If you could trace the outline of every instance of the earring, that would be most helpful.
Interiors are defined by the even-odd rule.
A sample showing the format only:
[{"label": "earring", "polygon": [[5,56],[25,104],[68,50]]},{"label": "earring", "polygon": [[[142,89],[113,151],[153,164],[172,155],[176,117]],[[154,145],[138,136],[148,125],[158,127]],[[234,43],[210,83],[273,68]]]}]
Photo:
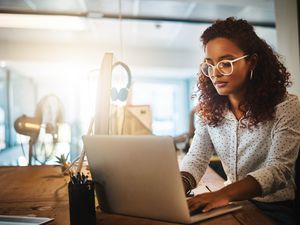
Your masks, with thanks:
[{"label": "earring", "polygon": [[251,70],[250,75],[250,80],[252,80],[253,76],[253,70]]}]

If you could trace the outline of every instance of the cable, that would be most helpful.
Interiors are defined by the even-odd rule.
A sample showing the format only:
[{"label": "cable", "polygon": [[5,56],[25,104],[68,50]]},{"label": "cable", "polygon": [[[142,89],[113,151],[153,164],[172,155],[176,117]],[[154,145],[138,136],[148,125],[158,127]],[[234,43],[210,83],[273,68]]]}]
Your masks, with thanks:
[{"label": "cable", "polygon": [[123,117],[121,131],[121,135],[125,134],[124,133],[125,120],[126,116],[126,107],[124,107],[123,110]]},{"label": "cable", "polygon": [[[76,168],[76,173],[81,171],[82,166],[85,154],[85,152],[84,147],[83,147],[79,156],[75,158],[71,164],[63,171],[63,174],[67,173],[78,161],[77,170]],[[93,134],[94,118],[91,118],[89,126],[87,133],[88,136],[92,136]]]},{"label": "cable", "polygon": [[24,147],[22,141],[22,136],[19,134],[18,134],[20,138],[21,147],[22,151],[24,157],[26,158]]},{"label": "cable", "polygon": [[118,1],[119,5],[119,13],[118,18],[119,16],[119,27],[120,33],[119,31],[120,47],[120,57],[122,62],[123,58],[123,37],[122,32],[123,34],[122,19],[122,4],[121,0]]}]

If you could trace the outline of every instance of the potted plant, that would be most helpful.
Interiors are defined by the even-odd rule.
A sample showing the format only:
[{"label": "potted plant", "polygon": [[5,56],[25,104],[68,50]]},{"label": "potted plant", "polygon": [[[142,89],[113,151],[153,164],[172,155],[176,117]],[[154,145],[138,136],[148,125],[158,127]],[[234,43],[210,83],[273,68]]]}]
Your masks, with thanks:
[{"label": "potted plant", "polygon": [[61,169],[63,173],[69,166],[70,164],[68,161],[69,152],[65,157],[65,154],[61,154],[60,156],[56,156],[57,161],[55,161],[61,165]]}]

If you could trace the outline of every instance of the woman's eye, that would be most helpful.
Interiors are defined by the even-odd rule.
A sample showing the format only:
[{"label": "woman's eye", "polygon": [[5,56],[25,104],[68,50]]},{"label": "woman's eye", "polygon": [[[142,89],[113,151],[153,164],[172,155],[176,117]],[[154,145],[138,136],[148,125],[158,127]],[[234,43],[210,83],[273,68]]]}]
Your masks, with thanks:
[{"label": "woman's eye", "polygon": [[220,68],[224,68],[231,67],[231,63],[229,62],[220,62],[219,65]]}]

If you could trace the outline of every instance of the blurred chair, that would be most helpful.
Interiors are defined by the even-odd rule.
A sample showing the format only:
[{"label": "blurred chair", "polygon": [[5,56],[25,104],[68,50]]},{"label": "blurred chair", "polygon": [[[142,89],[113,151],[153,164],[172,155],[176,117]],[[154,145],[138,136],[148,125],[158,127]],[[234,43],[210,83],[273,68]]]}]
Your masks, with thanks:
[{"label": "blurred chair", "polygon": [[184,150],[182,151],[186,153],[187,153],[189,149],[191,141],[194,135],[195,130],[194,121],[194,116],[196,111],[196,107],[192,109],[189,115],[189,128],[188,132],[184,133],[180,135],[176,136],[173,138],[176,149]]}]

